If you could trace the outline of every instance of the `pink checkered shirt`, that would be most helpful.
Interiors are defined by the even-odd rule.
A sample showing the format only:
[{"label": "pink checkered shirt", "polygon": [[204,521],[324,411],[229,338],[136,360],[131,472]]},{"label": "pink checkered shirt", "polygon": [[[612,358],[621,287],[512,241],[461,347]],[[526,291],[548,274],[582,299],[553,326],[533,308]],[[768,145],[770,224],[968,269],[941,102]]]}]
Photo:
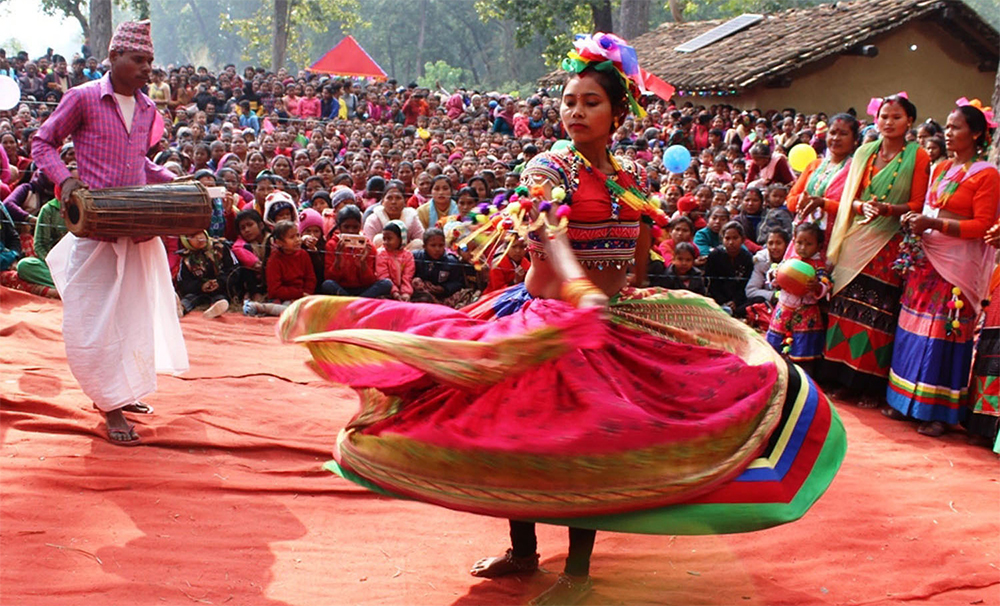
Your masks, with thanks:
[{"label": "pink checkered shirt", "polygon": [[126,131],[124,120],[115,98],[109,74],[100,79],[71,89],[64,96],[54,112],[39,129],[32,143],[32,155],[37,164],[54,183],[59,184],[71,175],[59,157],[59,150],[65,138],[72,135],[80,179],[92,189],[139,185],[171,181],[175,175],[146,158],[156,105],[142,92],[136,91],[136,103],[131,132]]},{"label": "pink checkered shirt", "polygon": [[174,174],[146,158],[155,112],[155,103],[139,90],[135,92],[136,101],[131,132],[126,130],[123,116],[114,95],[109,73],[100,79],[71,89],[62,98],[55,111],[38,130],[32,142],[32,158],[53,183],[60,184],[71,175],[58,154],[66,136],[72,136],[75,150],[79,177],[90,189],[141,185],[173,181]]}]

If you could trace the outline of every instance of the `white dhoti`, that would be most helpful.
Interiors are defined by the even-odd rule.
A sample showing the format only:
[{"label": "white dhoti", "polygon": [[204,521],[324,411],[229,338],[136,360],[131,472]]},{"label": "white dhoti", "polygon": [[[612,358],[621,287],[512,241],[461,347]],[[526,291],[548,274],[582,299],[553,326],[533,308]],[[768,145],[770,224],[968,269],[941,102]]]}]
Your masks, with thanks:
[{"label": "white dhoti", "polygon": [[156,373],[178,374],[188,370],[188,358],[176,311],[175,297],[165,250],[159,237],[138,244],[127,238],[120,238],[113,243],[67,235],[50,252],[46,260],[51,270],[53,281],[63,301],[63,335],[70,369],[85,394],[103,411],[116,410],[156,391]]}]

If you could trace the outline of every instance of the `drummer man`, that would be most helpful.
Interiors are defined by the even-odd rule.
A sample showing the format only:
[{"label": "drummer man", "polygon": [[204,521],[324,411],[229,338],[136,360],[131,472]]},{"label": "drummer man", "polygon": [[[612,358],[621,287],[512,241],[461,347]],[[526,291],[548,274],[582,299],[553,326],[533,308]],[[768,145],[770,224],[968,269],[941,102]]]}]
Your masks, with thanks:
[{"label": "drummer man", "polygon": [[[165,250],[159,238],[79,238],[69,233],[46,257],[64,304],[63,335],[70,369],[86,394],[105,417],[109,441],[121,445],[138,445],[139,437],[123,412],[148,413],[153,409],[139,401],[156,390],[156,371],[180,373],[188,369],[187,353],[181,333]],[[157,106],[140,89],[149,82],[153,53],[149,21],[120,23],[109,45],[110,72],[101,79],[70,89],[34,138],[32,152],[37,165],[58,185],[64,211],[71,192],[79,188],[97,189],[172,181],[174,175],[146,158]],[[79,179],[73,178],[58,155],[65,138],[72,137],[76,153]]]}]

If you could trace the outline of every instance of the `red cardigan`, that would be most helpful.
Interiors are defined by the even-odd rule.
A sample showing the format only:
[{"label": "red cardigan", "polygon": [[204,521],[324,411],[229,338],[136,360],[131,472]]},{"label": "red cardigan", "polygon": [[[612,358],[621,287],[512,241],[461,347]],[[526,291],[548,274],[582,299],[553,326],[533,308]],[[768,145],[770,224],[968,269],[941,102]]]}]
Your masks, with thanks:
[{"label": "red cardigan", "polygon": [[296,300],[306,295],[314,294],[316,290],[316,278],[310,255],[305,251],[300,249],[292,253],[276,250],[269,257],[266,268],[267,291],[270,298],[282,301]]}]

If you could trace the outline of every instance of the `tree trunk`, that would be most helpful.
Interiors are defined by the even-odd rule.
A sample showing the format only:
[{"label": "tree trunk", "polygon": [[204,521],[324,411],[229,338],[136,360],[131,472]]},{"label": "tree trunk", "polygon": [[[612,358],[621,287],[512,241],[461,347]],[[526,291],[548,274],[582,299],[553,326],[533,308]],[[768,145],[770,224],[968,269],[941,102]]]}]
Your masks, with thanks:
[{"label": "tree trunk", "polygon": [[686,2],[685,0],[669,0],[669,8],[674,22],[679,23],[684,22],[683,13]]},{"label": "tree trunk", "polygon": [[[1000,130],[993,133],[993,141],[989,156],[989,161],[1000,168]],[[1000,66],[999,64],[995,80],[995,84],[991,103],[991,107],[996,108],[1000,108]],[[1000,113],[1000,110],[994,109],[995,112]]]},{"label": "tree trunk", "polygon": [[82,12],[78,1],[70,5],[69,10],[73,17],[77,19],[80,24],[85,39],[90,38],[91,33],[89,24],[87,18]]},{"label": "tree trunk", "polygon": [[428,0],[421,0],[421,6],[420,23],[415,55],[416,69],[414,70],[417,77],[424,76],[423,54],[425,38],[428,4]]},{"label": "tree trunk", "polygon": [[620,33],[623,38],[630,41],[634,38],[649,31],[649,22],[650,4],[651,0],[622,0],[620,14]]},{"label": "tree trunk", "polygon": [[386,31],[386,39],[387,47],[390,63],[390,71],[391,79],[395,79],[397,78],[395,66],[395,61],[394,52],[392,44],[392,33],[388,28]]},{"label": "tree trunk", "polygon": [[287,47],[289,28],[289,16],[290,0],[274,0],[274,37],[272,51],[272,59],[271,68],[275,73],[279,69],[284,66]]},{"label": "tree trunk", "polygon": [[91,51],[99,62],[108,57],[108,48],[112,35],[112,5],[111,0],[90,0],[90,43]]},{"label": "tree trunk", "polygon": [[594,32],[612,33],[614,31],[613,22],[613,16],[611,4],[611,0],[590,0],[590,4],[592,15]]}]

